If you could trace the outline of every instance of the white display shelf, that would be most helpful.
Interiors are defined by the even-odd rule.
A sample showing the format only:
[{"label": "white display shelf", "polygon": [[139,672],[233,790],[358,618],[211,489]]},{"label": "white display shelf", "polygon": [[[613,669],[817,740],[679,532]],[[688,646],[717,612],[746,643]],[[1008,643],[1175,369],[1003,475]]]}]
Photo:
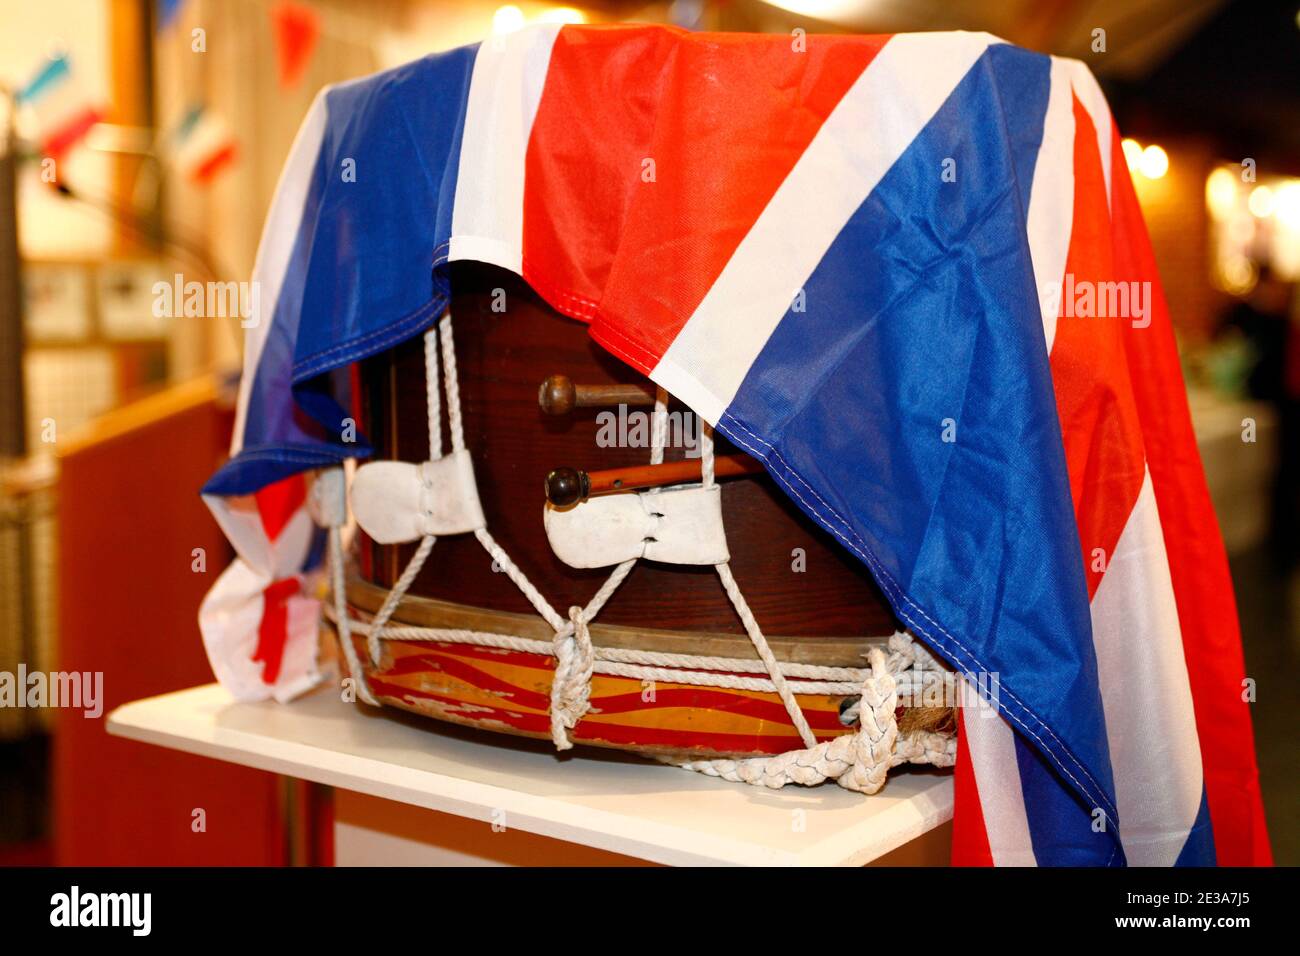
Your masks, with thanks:
[{"label": "white display shelf", "polygon": [[487,822],[504,817],[508,827],[659,863],[678,865],[860,865],[870,862],[950,820],[953,803],[952,776],[932,770],[895,770],[881,793],[869,798],[829,785],[771,791],[706,777],[627,755],[582,746],[560,758],[545,743],[468,730],[391,711],[358,707],[323,689],[289,704],[238,702],[213,684],[125,704],[108,715],[108,731],[115,735]]}]

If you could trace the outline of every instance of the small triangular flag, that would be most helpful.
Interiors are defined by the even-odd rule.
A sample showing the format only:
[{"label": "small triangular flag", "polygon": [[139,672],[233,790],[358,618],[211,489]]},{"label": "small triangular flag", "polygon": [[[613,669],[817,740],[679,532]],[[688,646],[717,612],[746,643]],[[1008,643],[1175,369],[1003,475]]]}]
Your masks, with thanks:
[{"label": "small triangular flag", "polygon": [[282,88],[291,88],[301,81],[316,45],[320,30],[319,14],[311,8],[291,0],[284,0],[273,7],[270,13],[275,39],[279,69],[279,78]]},{"label": "small triangular flag", "polygon": [[172,158],[176,168],[184,177],[197,184],[208,185],[226,168],[236,160],[238,149],[232,130],[223,118],[199,104],[189,109],[171,134]]},{"label": "small triangular flag", "polygon": [[74,76],[66,55],[59,53],[42,62],[26,84],[15,93],[15,102],[21,107],[29,108],[39,127],[40,150],[43,156],[59,159],[84,138],[93,126],[104,119],[105,109],[88,95]]}]

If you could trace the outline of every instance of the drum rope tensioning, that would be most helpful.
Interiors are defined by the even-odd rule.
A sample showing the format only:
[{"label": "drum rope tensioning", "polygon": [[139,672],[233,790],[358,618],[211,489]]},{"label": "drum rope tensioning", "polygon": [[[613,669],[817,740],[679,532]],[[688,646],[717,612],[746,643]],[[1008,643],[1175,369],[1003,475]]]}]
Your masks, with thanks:
[{"label": "drum rope tensioning", "polygon": [[[363,466],[357,478],[370,469],[363,488],[353,482],[353,510],[362,528],[375,536],[369,525],[393,529],[385,541],[420,540],[415,552],[370,621],[355,620],[349,612],[345,591],[343,532],[347,519],[347,492],[342,468],[321,472],[312,490],[317,519],[328,527],[334,622],[346,662],[362,701],[377,706],[351,635],[365,634],[370,661],[379,666],[385,640],[432,641],[545,654],[556,660],[550,695],[550,736],[559,751],[573,747],[569,734],[588,711],[592,674],[612,674],[642,680],[776,692],[805,748],[767,756],[694,760],[660,756],[656,758],[701,773],[773,788],[792,783],[815,785],[832,778],[844,788],[870,794],[882,788],[889,768],[904,763],[953,765],[956,738],[924,728],[900,731],[897,720],[900,691],[914,700],[933,692],[951,700],[956,678],[902,631],[889,638],[889,653],[876,646],[867,651],[867,668],[834,667],[778,661],[725,560],[711,562],[760,660],[595,646],[588,626],[646,551],[618,563],[586,605],[569,607],[567,619],[558,613],[486,529],[465,441],[450,311],[423,336],[430,459],[422,466],[378,462]],[[551,642],[464,628],[435,628],[388,624],[436,543],[435,524],[446,533],[472,532],[499,569],[506,573],[555,634]],[[841,715],[846,722],[857,721],[858,730],[818,743],[797,701],[796,693],[860,695]],[[667,435],[667,393],[660,387],[655,397],[651,431],[651,465],[662,465]],[[701,437],[701,482],[671,492],[691,490],[716,498],[712,431],[706,426]],[[424,503],[413,514],[395,514],[390,484],[409,481],[419,480],[413,499]],[[443,456],[440,421],[444,390],[452,451]],[[435,500],[450,501],[453,518],[433,515]]]}]

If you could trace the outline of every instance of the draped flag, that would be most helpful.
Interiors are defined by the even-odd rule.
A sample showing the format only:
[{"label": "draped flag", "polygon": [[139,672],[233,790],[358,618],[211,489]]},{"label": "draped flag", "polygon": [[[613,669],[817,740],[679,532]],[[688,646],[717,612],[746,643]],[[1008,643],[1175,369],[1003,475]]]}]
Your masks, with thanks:
[{"label": "draped flag", "polygon": [[[1083,64],[1025,52],[981,33],[824,37],[691,34],[664,27],[539,26],[325,90],[308,113],[283,174],[259,252],[260,314],[248,337],[233,456],[204,490],[241,554],[206,602],[204,636],[217,673],[240,697],[287,696],[311,682],[309,609],[293,583],[313,554],[300,495],[265,490],[370,450],[348,440],[349,364],[424,331],[447,306],[449,262],[473,258],[514,271],[609,350],[662,385],[758,460],[798,505],[868,567],[901,620],[994,705],[962,713],[953,858],[964,863],[1093,865],[1269,862],[1231,583],[1193,437],[1170,322],[1112,118],[1094,79]],[[263,633],[288,629],[275,658]]]}]

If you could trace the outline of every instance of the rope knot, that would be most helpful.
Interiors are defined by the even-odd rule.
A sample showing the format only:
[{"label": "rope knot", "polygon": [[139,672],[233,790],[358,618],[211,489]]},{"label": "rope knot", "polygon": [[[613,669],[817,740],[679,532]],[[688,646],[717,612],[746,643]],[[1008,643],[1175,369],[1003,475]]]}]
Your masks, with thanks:
[{"label": "rope knot", "polygon": [[859,729],[852,737],[853,762],[837,780],[845,788],[869,794],[877,792],[883,785],[892,763],[893,753],[898,734],[895,712],[897,704],[897,684],[885,655],[878,647],[869,652],[871,675],[864,681],[859,706]]},{"label": "rope knot", "polygon": [[553,643],[556,665],[552,682],[550,706],[552,740],[558,750],[571,749],[573,745],[568,733],[589,710],[590,688],[595,659],[585,612],[582,607],[574,606],[569,609],[569,623],[555,630]]}]

